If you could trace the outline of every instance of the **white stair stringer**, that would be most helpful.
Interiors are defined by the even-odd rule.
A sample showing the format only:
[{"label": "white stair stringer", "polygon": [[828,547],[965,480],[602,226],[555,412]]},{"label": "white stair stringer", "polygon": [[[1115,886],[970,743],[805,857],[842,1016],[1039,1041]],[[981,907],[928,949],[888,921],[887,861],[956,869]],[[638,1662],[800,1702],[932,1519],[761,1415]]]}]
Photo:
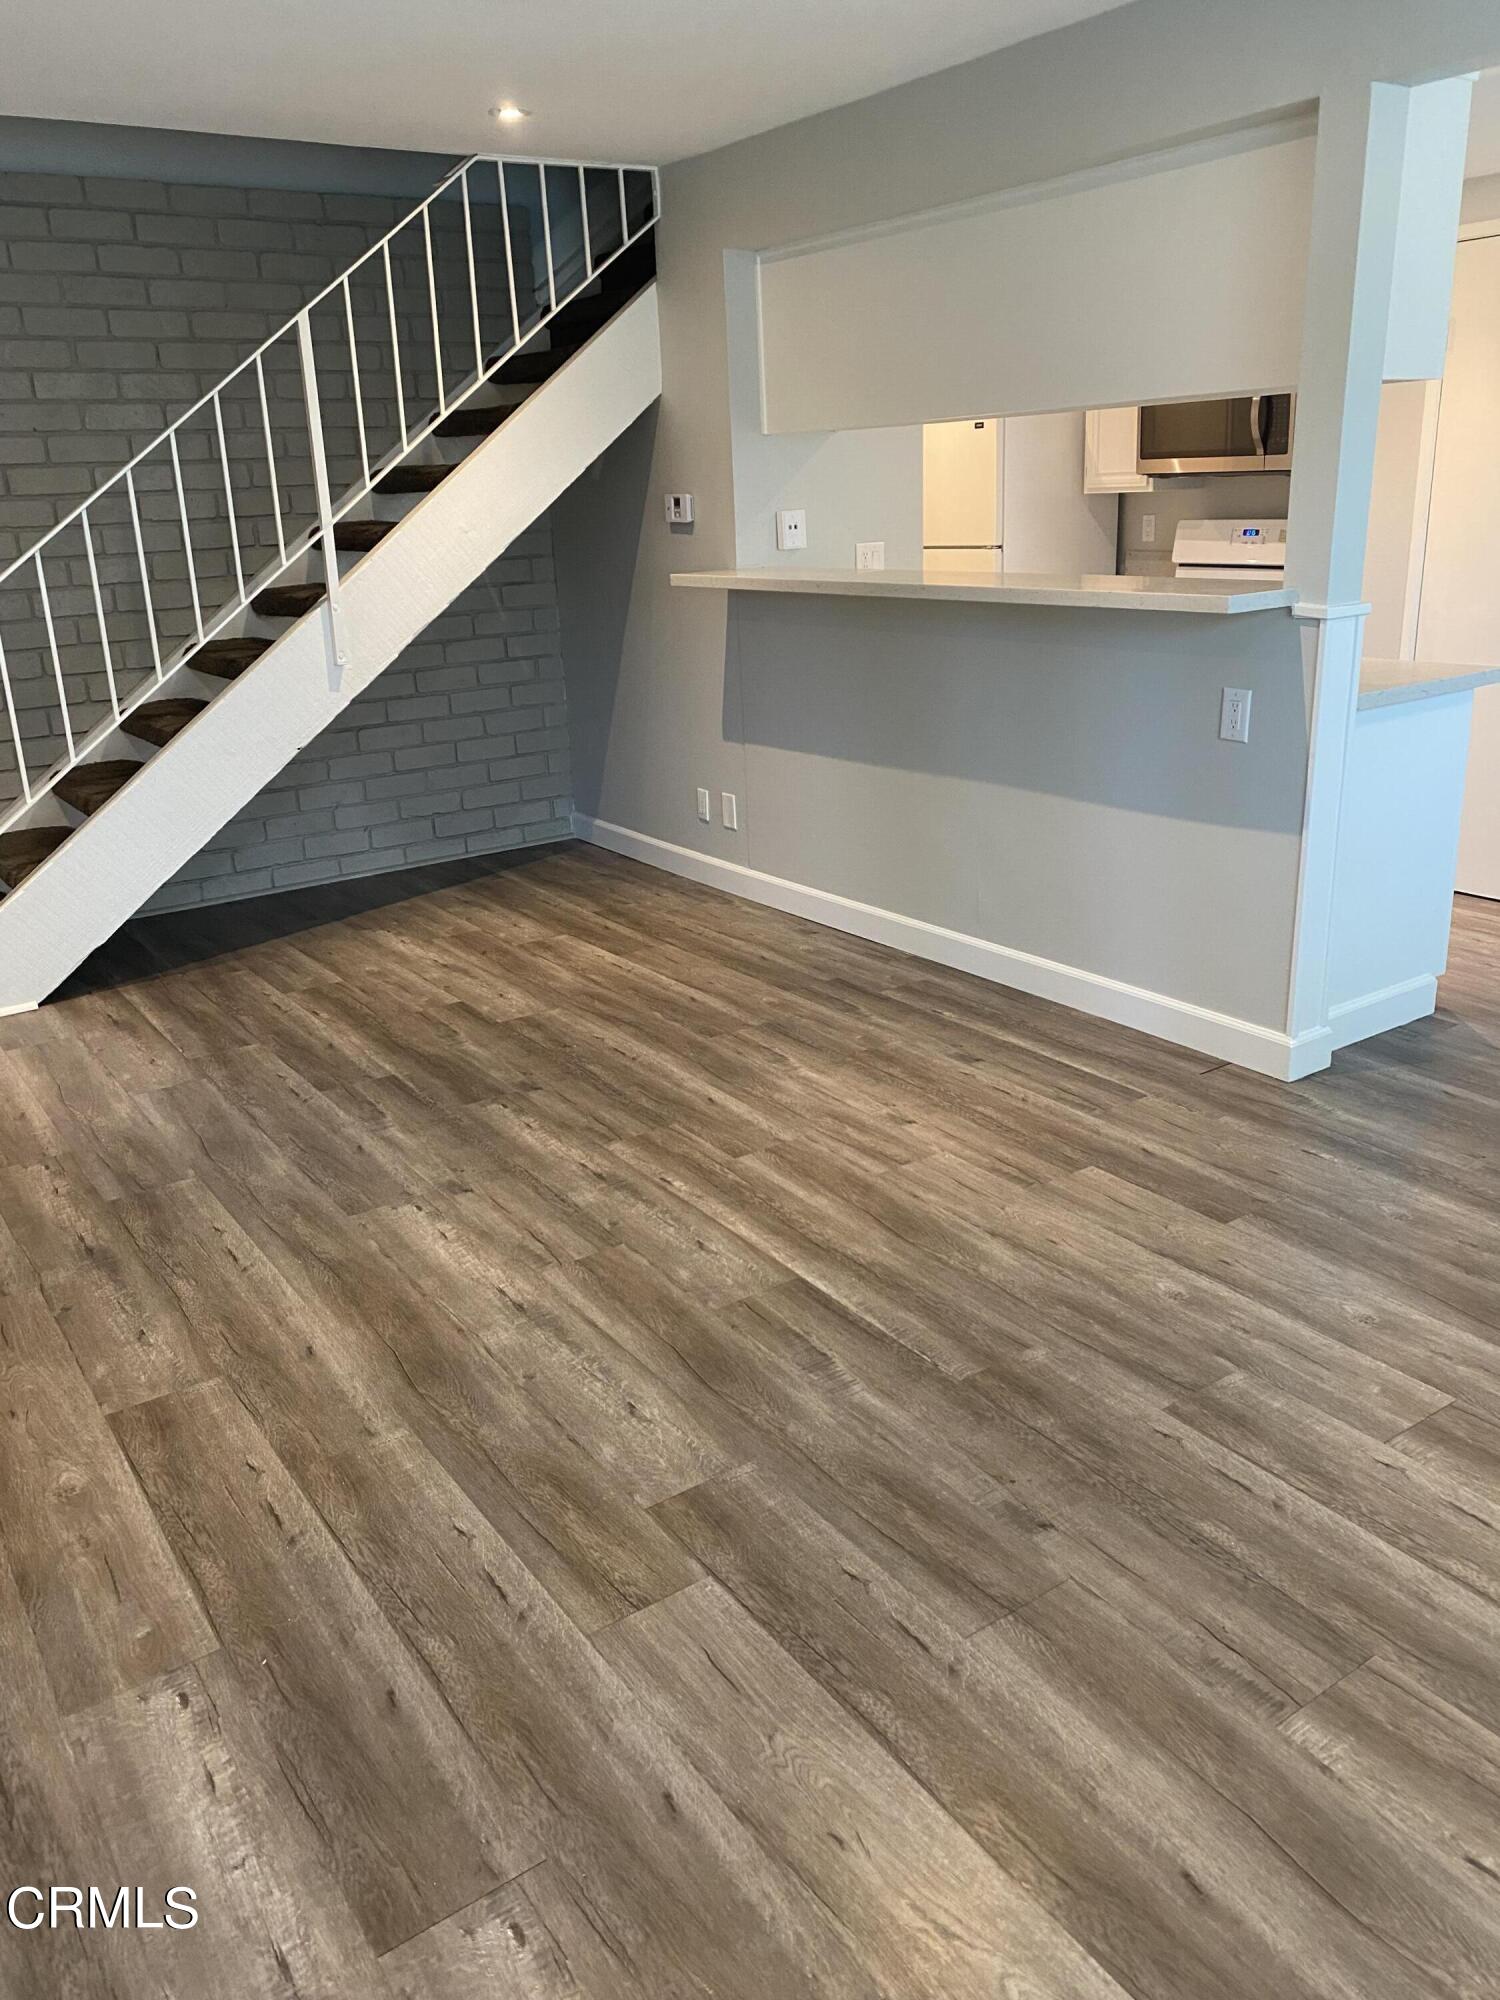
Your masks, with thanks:
[{"label": "white stair stringer", "polygon": [[514,542],[662,393],[656,286],[651,283],[621,310],[342,578],[340,609],[346,665],[335,665],[327,601],[290,628],[174,739],[147,759],[139,774],[80,825],[0,906],[0,1015],[34,1008],[167,882]]}]

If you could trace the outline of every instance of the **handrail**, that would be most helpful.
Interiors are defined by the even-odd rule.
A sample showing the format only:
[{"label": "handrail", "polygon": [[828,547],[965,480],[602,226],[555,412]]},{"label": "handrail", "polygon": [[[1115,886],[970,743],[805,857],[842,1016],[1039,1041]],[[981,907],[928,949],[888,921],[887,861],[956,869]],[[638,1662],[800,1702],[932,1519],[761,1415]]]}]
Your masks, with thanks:
[{"label": "handrail", "polygon": [[[0,587],[34,567],[67,751],[40,780],[30,775],[13,683],[0,632],[0,693],[15,752],[21,799],[0,807],[0,832],[31,808],[80,758],[49,594],[43,555],[59,536],[81,523],[114,727],[167,675],[248,606],[266,576],[246,576],[221,399],[251,370],[262,431],[280,570],[321,538],[336,657],[342,656],[333,525],[372,490],[390,461],[372,461],[350,282],[378,258],[386,306],[402,457],[433,432],[444,417],[626,250],[654,227],[660,212],[660,173],[654,168],[479,153],[459,162],[431,192],[147,444],[0,571]],[[104,497],[124,488],[154,673],[132,697],[121,699],[94,547],[92,513]],[[226,606],[210,614],[203,604],[179,444],[182,427],[211,410],[234,564],[233,596]],[[192,638],[164,660],[135,474],[165,444],[171,459],[170,490],[180,525],[191,600]],[[266,357],[291,334],[296,336],[317,524],[288,544],[277,477],[274,429],[266,384]],[[416,222],[422,226],[438,408],[421,421],[409,424],[391,254],[392,244]],[[312,313],[340,294],[353,400],[352,422],[358,440],[360,476],[334,500],[330,487],[312,327]],[[433,255],[431,208],[457,183],[461,189],[468,290],[465,315],[474,345],[474,372],[450,395],[443,348],[440,297]],[[495,168],[505,272],[493,304],[510,325],[510,336],[486,369],[470,178],[475,168]],[[521,319],[507,169],[535,175],[540,201],[546,291],[536,318]],[[583,276],[564,293],[559,290],[548,182],[549,171],[576,177]],[[588,183],[590,173],[616,176],[619,241],[603,255],[596,253]],[[647,177],[650,211],[631,229],[627,176]],[[84,729],[83,746],[100,730]]]}]

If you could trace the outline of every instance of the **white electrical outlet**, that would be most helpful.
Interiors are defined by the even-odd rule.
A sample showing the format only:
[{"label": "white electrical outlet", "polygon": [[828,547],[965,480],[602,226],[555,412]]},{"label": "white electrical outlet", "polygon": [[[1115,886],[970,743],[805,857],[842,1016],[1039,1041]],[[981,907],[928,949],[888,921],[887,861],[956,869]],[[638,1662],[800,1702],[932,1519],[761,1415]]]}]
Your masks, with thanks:
[{"label": "white electrical outlet", "polygon": [[885,545],[883,541],[861,542],[856,545],[856,569],[860,571],[883,570],[885,566]]},{"label": "white electrical outlet", "polygon": [[692,494],[670,493],[665,496],[665,517],[669,525],[691,525],[694,520],[694,500]]},{"label": "white electrical outlet", "polygon": [[712,812],[710,790],[701,786],[697,791],[697,811],[699,820],[705,823],[711,822]]},{"label": "white electrical outlet", "polygon": [[778,550],[786,551],[807,548],[807,523],[805,509],[787,509],[776,512],[776,537]]},{"label": "white electrical outlet", "polygon": [[721,793],[722,809],[722,823],[727,830],[738,830],[739,825],[737,799],[733,793],[725,791]]},{"label": "white electrical outlet", "polygon": [[1223,740],[1240,743],[1249,742],[1252,690],[1226,687],[1222,690],[1220,736]]},{"label": "white electrical outlet", "polygon": [[1141,539],[1143,544],[1154,544],[1156,540],[1156,517],[1154,513],[1143,514],[1141,521]]}]

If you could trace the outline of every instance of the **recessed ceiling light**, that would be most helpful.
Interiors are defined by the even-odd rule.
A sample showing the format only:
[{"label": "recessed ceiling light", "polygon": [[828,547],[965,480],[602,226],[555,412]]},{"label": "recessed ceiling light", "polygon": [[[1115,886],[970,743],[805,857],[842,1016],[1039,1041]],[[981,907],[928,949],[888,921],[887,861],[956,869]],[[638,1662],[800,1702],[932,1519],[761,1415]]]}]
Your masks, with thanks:
[{"label": "recessed ceiling light", "polygon": [[495,107],[492,114],[496,121],[503,124],[511,124],[520,122],[527,118],[528,113],[513,103],[505,102]]}]

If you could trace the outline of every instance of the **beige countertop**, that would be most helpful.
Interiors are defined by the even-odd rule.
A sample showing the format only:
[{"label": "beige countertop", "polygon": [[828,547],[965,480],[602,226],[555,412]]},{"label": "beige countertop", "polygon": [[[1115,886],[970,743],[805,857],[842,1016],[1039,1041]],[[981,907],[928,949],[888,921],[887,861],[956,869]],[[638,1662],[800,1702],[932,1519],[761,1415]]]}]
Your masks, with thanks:
[{"label": "beige countertop", "polygon": [[866,597],[918,601],[1095,608],[1134,611],[1227,615],[1290,607],[1296,602],[1295,592],[1283,587],[1265,588],[1193,578],[977,571],[765,569],[674,573],[670,580],[675,587],[726,591]]},{"label": "beige countertop", "polygon": [[1358,705],[1361,710],[1393,706],[1446,695],[1464,693],[1500,681],[1500,666],[1484,667],[1424,661],[1368,659],[1362,661]]}]

